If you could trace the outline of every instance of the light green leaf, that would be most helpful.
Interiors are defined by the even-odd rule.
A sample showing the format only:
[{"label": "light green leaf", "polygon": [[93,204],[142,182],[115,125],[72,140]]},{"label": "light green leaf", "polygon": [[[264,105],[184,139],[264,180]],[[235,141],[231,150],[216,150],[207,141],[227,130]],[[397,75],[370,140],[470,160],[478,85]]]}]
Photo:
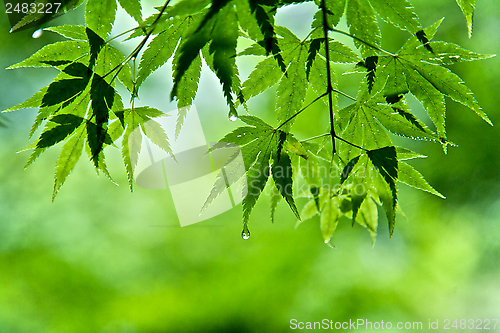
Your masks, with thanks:
[{"label": "light green leaf", "polygon": [[406,148],[402,147],[396,147],[397,156],[399,161],[406,160],[408,160],[416,158],[426,158],[427,156],[414,152]]},{"label": "light green leaf", "polygon": [[[325,0],[326,7],[327,11],[327,18],[329,26],[337,26],[340,20],[344,13],[346,4],[346,0]],[[322,27],[323,21],[323,15],[320,9],[315,15],[315,22],[314,20],[311,28]],[[321,0],[315,0],[316,5],[321,9]]]},{"label": "light green leaf", "polygon": [[[306,95],[308,84],[306,76],[306,72],[305,63],[307,59],[307,50],[304,46],[300,46],[290,59],[285,58],[285,61],[290,63],[287,69],[287,75],[284,75],[281,80],[277,89],[276,107],[277,113],[277,119],[279,123],[283,122],[287,120],[302,108]],[[284,132],[288,132],[294,121],[293,119],[283,126]]]},{"label": "light green leaf", "polygon": [[494,57],[496,55],[483,54],[479,54],[463,48],[456,44],[440,41],[430,42],[430,45],[433,50],[435,55],[435,59],[431,58],[430,60],[434,60],[438,64],[447,65],[451,65],[462,62],[467,61],[471,61],[487,59]]},{"label": "light green leaf", "polygon": [[212,39],[209,50],[213,57],[213,63],[214,71],[222,85],[222,89],[228,105],[232,112],[236,112],[232,96],[233,88],[233,84],[237,82],[236,86],[239,88],[238,70],[236,64],[236,50],[237,40],[239,33],[236,12],[233,5],[227,5],[219,11],[215,24],[211,33]]},{"label": "light green leaf", "polygon": [[87,36],[85,30],[85,26],[81,25],[71,25],[67,24],[69,25],[64,25],[44,28],[44,30],[54,32],[66,38],[74,40],[80,40],[84,41],[87,40]]},{"label": "light green leaf", "polygon": [[85,126],[81,125],[76,131],[74,135],[69,138],[63,146],[60,153],[56,164],[54,188],[53,193],[52,200],[54,200],[60,188],[66,179],[74,168],[78,161],[82,153],[83,146],[85,139]]},{"label": "light green leaf", "polygon": [[446,137],[446,129],[445,125],[446,107],[444,96],[428,81],[423,78],[418,72],[411,68],[405,68],[404,73],[411,92],[420,102],[424,107],[437,129],[438,133],[441,137]]},{"label": "light green leaf", "polygon": [[242,93],[245,100],[249,100],[250,98],[259,94],[271,87],[275,85],[280,79],[282,75],[282,71],[277,65],[276,59],[269,57],[256,65],[254,69],[250,74],[247,80],[244,81],[243,86]]},{"label": "light green leaf", "polygon": [[120,5],[137,23],[141,24],[142,22],[142,8],[140,0],[118,0],[118,1]]},{"label": "light green leaf", "polygon": [[398,180],[401,182],[413,187],[433,194],[444,199],[447,199],[443,195],[434,189],[424,178],[420,173],[411,166],[404,162],[399,162],[398,165],[399,172],[398,175]]},{"label": "light green leaf", "polygon": [[341,216],[337,203],[337,197],[332,197],[329,192],[325,192],[325,202],[322,208],[320,216],[320,227],[325,244],[329,242],[337,226],[339,217]]},{"label": "light green leaf", "polygon": [[[330,61],[335,63],[346,64],[353,64],[357,63],[362,60],[357,54],[353,52],[353,50],[342,43],[331,39],[329,39],[329,49]],[[326,59],[324,44],[322,44],[319,53]]]},{"label": "light green leaf", "polygon": [[234,2],[236,6],[236,11],[238,22],[242,30],[248,33],[248,35],[252,40],[256,41],[260,41],[264,38],[257,22],[255,18],[252,14],[249,4],[247,0],[236,0],[232,2]]},{"label": "light green leaf", "polygon": [[[348,0],[346,12],[347,23],[351,34],[363,41],[369,43],[374,46],[380,47],[381,39],[380,31],[376,21],[375,13],[368,0]],[[376,51],[372,48],[361,42],[354,40],[356,47],[359,48],[361,53],[364,58],[376,55]]]},{"label": "light green leaf", "polygon": [[448,96],[455,101],[464,105],[471,109],[490,125],[492,124],[485,112],[482,109],[473,95],[472,91],[466,86],[460,77],[444,67],[428,63],[424,59],[420,58],[400,57],[409,63],[407,64],[412,67],[443,94]]},{"label": "light green leaf", "polygon": [[116,0],[87,0],[85,8],[85,25],[101,37],[105,39],[110,33],[114,22],[117,8]]},{"label": "light green leaf", "polygon": [[142,55],[137,76],[137,86],[139,87],[149,75],[150,75],[157,69],[167,62],[172,55],[178,43],[180,38],[189,25],[189,18],[179,19],[181,18],[173,18],[171,26],[154,37]]},{"label": "light green leaf", "polygon": [[141,128],[144,134],[156,145],[162,149],[170,155],[175,159],[175,158],[168,141],[168,137],[161,125],[153,120],[151,119],[141,124]]},{"label": "light green leaf", "polygon": [[376,98],[367,103],[367,108],[369,108],[373,114],[386,129],[395,134],[414,139],[419,139],[433,141],[439,141],[439,137],[424,124],[415,117],[411,112],[405,100],[403,99],[396,103],[390,105],[386,104],[382,101],[376,104]]},{"label": "light green leaf", "polygon": [[469,37],[469,39],[472,35],[473,23],[473,16],[475,8],[476,2],[476,0],[456,0],[457,3],[462,11],[463,14],[466,19]]},{"label": "light green leaf", "polygon": [[364,227],[369,231],[372,239],[372,246],[375,242],[377,233],[378,223],[378,212],[377,207],[375,203],[371,198],[366,198],[361,205],[357,217],[356,222],[357,222]]},{"label": "light green leaf", "polygon": [[422,29],[422,25],[420,23],[411,3],[406,0],[370,0],[373,7],[377,12],[386,22],[391,23],[401,29],[404,29],[408,31],[413,34]]},{"label": "light green leaf", "polygon": [[81,57],[89,53],[90,49],[88,43],[83,41],[63,41],[47,45],[26,59],[16,64],[10,66],[6,69],[12,69],[24,67],[51,67],[56,64],[66,64],[74,61],[78,59],[82,61]]},{"label": "light green leaf", "polygon": [[[276,141],[273,135],[269,135],[265,139],[261,140],[261,144],[258,146],[259,150],[255,162],[250,167],[247,172],[247,194],[243,201],[243,220],[245,226],[248,222],[250,214],[264,188],[269,176],[269,163],[272,151],[276,148]],[[256,148],[251,150],[255,152]]]},{"label": "light green leaf", "polygon": [[276,187],[279,191],[281,195],[287,202],[291,209],[298,219],[300,219],[299,213],[295,204],[293,197],[293,182],[292,178],[293,176],[293,172],[290,158],[287,153],[282,150],[278,148],[278,152],[274,153],[272,158],[273,160],[271,167],[272,176]]},{"label": "light green leaf", "polygon": [[273,185],[272,187],[270,203],[270,214],[271,222],[274,223],[275,215],[275,213],[277,206],[281,200],[282,196],[281,196],[280,192],[277,187]]}]

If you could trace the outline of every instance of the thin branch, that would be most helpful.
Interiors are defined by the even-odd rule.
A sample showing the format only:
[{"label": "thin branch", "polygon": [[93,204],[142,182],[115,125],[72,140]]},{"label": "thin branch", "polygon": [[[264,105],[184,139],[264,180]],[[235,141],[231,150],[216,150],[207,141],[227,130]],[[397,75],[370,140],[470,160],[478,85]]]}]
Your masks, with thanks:
[{"label": "thin branch", "polygon": [[336,133],[335,135],[334,122],[333,97],[332,94],[333,90],[331,74],[330,61],[330,55],[328,41],[328,32],[327,11],[326,4],[325,0],[321,0],[321,8],[323,16],[323,28],[325,45],[326,61],[327,78],[328,84],[327,90],[329,102],[330,124],[330,133],[332,137],[332,156],[334,156],[336,152],[335,141]]},{"label": "thin branch", "polygon": [[163,6],[161,10],[155,20],[151,25],[152,28],[139,44],[129,55],[122,63],[116,66],[110,71],[105,75],[102,77],[104,78],[119,68],[118,72],[117,72],[113,78],[113,80],[116,78],[119,73],[126,63],[128,63],[131,59],[135,59],[145,45],[147,41],[152,34],[155,29],[158,22],[165,11],[167,7],[171,0],[167,0]]}]

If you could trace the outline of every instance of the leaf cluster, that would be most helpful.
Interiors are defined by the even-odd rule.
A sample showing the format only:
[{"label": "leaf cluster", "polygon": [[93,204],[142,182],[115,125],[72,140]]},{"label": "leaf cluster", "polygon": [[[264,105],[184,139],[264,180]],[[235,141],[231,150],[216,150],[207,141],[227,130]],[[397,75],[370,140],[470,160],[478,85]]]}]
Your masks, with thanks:
[{"label": "leaf cluster", "polygon": [[[63,36],[66,40],[47,45],[25,60],[8,68],[35,67],[53,67],[59,72],[53,81],[30,98],[6,111],[38,107],[38,114],[31,130],[30,137],[43,125],[40,135],[28,148],[32,150],[27,166],[48,148],[61,142],[62,146],[56,166],[53,199],[85,150],[96,171],[112,179],[106,167],[104,149],[121,139],[121,151],[131,190],[133,183],[133,171],[144,136],[173,156],[166,133],[154,119],[166,115],[154,108],[134,106],[141,86],[152,73],[172,59],[173,85],[171,97],[180,109],[176,127],[176,136],[180,132],[185,117],[196,96],[203,61],[218,78],[228,107],[229,118],[246,123],[224,137],[211,149],[218,149],[229,143],[240,146],[243,157],[247,188],[243,203],[244,236],[249,236],[248,224],[251,212],[267,184],[271,191],[271,220],[279,201],[283,198],[299,220],[305,221],[318,213],[323,237],[328,244],[341,218],[346,218],[366,228],[374,240],[378,226],[378,207],[384,210],[388,221],[389,231],[393,235],[398,204],[398,184],[403,183],[442,197],[406,160],[425,157],[393,144],[394,135],[441,144],[445,152],[452,143],[447,138],[445,120],[447,99],[463,104],[491,124],[469,88],[447,66],[460,62],[485,59],[493,56],[475,53],[452,43],[433,40],[441,21],[424,28],[409,0],[315,0],[318,9],[314,16],[309,34],[302,40],[287,28],[275,24],[275,15],[281,7],[308,1],[266,0],[181,0],[172,5],[169,0],[154,14],[144,19],[140,0],[86,0],[84,25],[65,25],[45,29]],[[300,141],[291,133],[295,119],[317,101],[323,101],[331,123],[308,139]],[[252,115],[238,115],[239,108],[250,114],[247,101],[276,85],[275,113],[277,125],[273,126]],[[406,42],[395,54],[383,49],[379,21],[394,25],[409,34]],[[350,65],[349,75],[361,75],[357,97],[350,97],[339,88],[337,78],[338,64]],[[229,185],[239,180],[241,175],[227,168],[219,176],[205,204],[204,209]],[[138,23],[137,27],[112,37],[111,33],[118,4]],[[249,55],[259,59],[249,76],[241,81],[236,59]],[[433,124],[427,125],[414,114],[406,102],[410,93],[422,104]],[[141,41],[128,56],[117,49],[115,39],[129,34],[126,41]],[[474,1],[456,0],[465,15],[471,35]],[[116,88],[117,82],[125,87],[130,95],[131,107],[125,107]],[[334,39],[335,34],[347,35],[354,40],[354,49]],[[300,214],[294,199],[301,196],[308,198]],[[303,182],[308,190],[294,194],[294,185]],[[337,26],[344,16],[350,31],[339,30]],[[243,38],[252,45],[245,49],[237,48]],[[345,99],[351,103],[340,109],[338,99]],[[316,96],[307,104],[307,96]]]}]

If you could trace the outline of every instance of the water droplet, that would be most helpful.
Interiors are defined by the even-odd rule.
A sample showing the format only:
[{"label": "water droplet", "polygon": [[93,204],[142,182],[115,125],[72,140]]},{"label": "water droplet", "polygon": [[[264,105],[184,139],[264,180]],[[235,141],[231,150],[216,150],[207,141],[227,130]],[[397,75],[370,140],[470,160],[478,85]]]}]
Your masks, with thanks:
[{"label": "water droplet", "polygon": [[42,36],[43,32],[43,30],[41,29],[37,29],[39,30],[34,31],[32,35],[32,38],[36,39]]},{"label": "water droplet", "polygon": [[325,242],[324,240],[325,244],[329,246],[330,248],[335,249],[337,248],[329,241],[331,240],[325,240]]},{"label": "water droplet", "polygon": [[233,110],[230,110],[228,117],[230,121],[236,121],[238,118],[238,114],[235,109],[231,109]]},{"label": "water droplet", "polygon": [[245,240],[248,240],[250,237],[250,233],[249,229],[245,226],[243,230],[241,236],[242,234],[242,238]]}]

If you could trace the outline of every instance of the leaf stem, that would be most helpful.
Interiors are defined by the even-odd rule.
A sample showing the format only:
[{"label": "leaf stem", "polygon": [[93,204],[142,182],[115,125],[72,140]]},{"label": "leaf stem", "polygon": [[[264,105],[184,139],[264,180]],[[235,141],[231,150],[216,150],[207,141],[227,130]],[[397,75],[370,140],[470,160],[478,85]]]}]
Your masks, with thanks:
[{"label": "leaf stem", "polygon": [[329,27],[330,30],[347,36],[364,44],[378,51],[386,54],[390,56],[395,57],[396,55],[392,53],[374,45],[359,38],[347,32],[331,27]]},{"label": "leaf stem", "polygon": [[332,94],[333,90],[331,74],[330,54],[329,50],[328,39],[328,32],[327,11],[326,4],[325,0],[321,0],[321,8],[323,16],[323,27],[325,46],[326,59],[327,81],[328,86],[327,89],[329,103],[330,123],[330,133],[332,137],[332,156],[334,156],[336,152],[335,141],[336,133],[335,135],[334,122],[333,97]]},{"label": "leaf stem", "polygon": [[326,133],[324,134],[319,135],[306,139],[299,141],[301,142],[305,142],[320,138],[327,136],[331,135],[329,134],[331,133]]},{"label": "leaf stem", "polygon": [[298,111],[286,120],[279,125],[275,130],[277,130],[293,119],[310,106],[320,99],[328,94],[328,92],[326,92],[321,95],[317,97],[307,105]]},{"label": "leaf stem", "polygon": [[354,147],[365,151],[370,151],[367,149],[352,143],[338,136],[336,136],[336,138]]}]

